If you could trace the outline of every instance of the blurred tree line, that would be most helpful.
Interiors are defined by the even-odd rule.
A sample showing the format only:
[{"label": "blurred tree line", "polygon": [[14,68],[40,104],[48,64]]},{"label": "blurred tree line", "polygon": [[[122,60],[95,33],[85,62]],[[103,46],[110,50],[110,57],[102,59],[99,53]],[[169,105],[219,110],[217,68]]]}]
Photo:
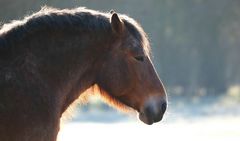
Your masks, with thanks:
[{"label": "blurred tree line", "polygon": [[240,84],[240,0],[150,0],[0,0],[0,20],[1,24],[16,19],[21,19],[25,15],[30,14],[40,9],[41,6],[46,5],[61,8],[68,8],[82,6],[102,11],[109,11],[113,9],[118,12],[129,15],[141,23],[145,30],[148,34],[152,45],[154,63],[161,78],[169,90],[173,93],[178,93],[186,95],[196,95],[200,93],[213,95],[220,94],[224,94],[230,86]]}]

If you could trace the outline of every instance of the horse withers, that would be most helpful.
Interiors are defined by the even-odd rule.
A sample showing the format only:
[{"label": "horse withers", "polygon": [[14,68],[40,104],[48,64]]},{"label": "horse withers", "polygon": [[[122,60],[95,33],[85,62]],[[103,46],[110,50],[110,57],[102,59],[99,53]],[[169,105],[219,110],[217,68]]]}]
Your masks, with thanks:
[{"label": "horse withers", "polygon": [[67,9],[62,10],[44,7],[38,12],[26,17],[22,20],[3,25],[0,31],[0,140],[11,141],[55,141],[58,133],[60,119],[65,110],[86,90],[96,85],[100,90],[100,94],[111,103],[118,107],[130,107],[138,112],[140,120],[149,125],[161,120],[167,107],[166,93],[164,87],[157,74],[150,59],[150,46],[146,34],[138,23],[128,16],[113,12],[109,13],[103,13],[96,11],[83,8]]}]

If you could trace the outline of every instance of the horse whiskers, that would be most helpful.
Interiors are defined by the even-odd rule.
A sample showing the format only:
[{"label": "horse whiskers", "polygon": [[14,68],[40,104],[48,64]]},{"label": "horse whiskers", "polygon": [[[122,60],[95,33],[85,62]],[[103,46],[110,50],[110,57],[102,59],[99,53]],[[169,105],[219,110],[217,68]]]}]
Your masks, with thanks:
[{"label": "horse whiskers", "polygon": [[98,96],[103,100],[103,102],[112,107],[117,109],[122,112],[127,113],[135,113],[135,112],[132,108],[127,106],[115,98],[113,97],[105,91],[102,89],[96,84],[95,84],[84,92],[84,95],[88,97],[91,95]]},{"label": "horse whiskers", "polygon": [[63,122],[67,121],[72,119],[76,111],[75,109],[76,109],[78,105],[83,105],[88,103],[91,96],[95,96],[100,97],[103,101],[103,102],[112,107],[117,109],[122,112],[125,113],[132,115],[134,115],[136,114],[135,110],[130,107],[127,106],[113,97],[109,95],[106,91],[103,90],[96,84],[89,88],[81,94],[80,95],[78,99],[73,102],[63,114],[61,120]]},{"label": "horse whiskers", "polygon": [[100,94],[99,92],[101,99],[102,97],[102,100],[110,106],[117,109],[122,112],[125,113],[130,113],[128,114],[135,113],[134,109],[133,109],[130,107],[129,107],[118,100],[110,95],[106,92],[100,88],[98,87],[100,92]]}]

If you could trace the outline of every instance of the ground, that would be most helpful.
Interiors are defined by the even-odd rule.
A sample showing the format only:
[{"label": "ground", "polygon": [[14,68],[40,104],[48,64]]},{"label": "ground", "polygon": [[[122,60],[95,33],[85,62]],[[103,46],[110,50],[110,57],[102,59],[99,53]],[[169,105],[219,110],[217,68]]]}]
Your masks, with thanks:
[{"label": "ground", "polygon": [[226,116],[228,117],[221,117],[213,117],[203,118],[188,120],[183,119],[177,120],[173,122],[168,122],[164,121],[151,126],[145,125],[139,121],[122,121],[113,123],[109,123],[83,122],[72,122],[67,124],[63,126],[59,134],[59,141],[78,141],[83,140],[94,141],[98,140],[111,141],[123,141],[123,140],[127,141],[131,140],[142,141],[161,140],[174,141],[178,140],[179,141],[234,141],[240,141],[240,117]]},{"label": "ground", "polygon": [[58,137],[58,141],[78,141],[83,140],[94,141],[98,140],[111,141],[130,141],[128,140],[143,141],[160,140],[167,141],[240,141],[240,108],[239,95],[236,97],[226,97],[226,96],[215,98],[217,97],[205,97],[201,99],[190,100],[186,99],[171,99],[167,112],[164,117],[163,121],[150,126],[143,123],[137,119],[136,115],[132,116],[121,113],[98,102],[93,102],[87,106],[82,106],[71,120],[61,125],[61,129]]}]

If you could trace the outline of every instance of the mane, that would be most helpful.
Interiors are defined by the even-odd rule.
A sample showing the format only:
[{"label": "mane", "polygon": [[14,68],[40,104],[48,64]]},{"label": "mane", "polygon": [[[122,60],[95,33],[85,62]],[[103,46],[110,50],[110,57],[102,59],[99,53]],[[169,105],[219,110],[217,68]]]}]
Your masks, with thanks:
[{"label": "mane", "polygon": [[[13,20],[12,22],[5,24],[0,27],[0,49],[8,46],[13,45],[23,38],[38,32],[45,29],[50,30],[59,30],[69,28],[76,30],[86,30],[90,32],[100,31],[103,32],[111,32],[110,18],[111,14],[92,10],[83,7],[71,9],[62,9],[62,10],[45,6],[40,9],[40,11],[33,14],[25,17],[21,20]],[[145,33],[141,27],[136,21],[129,17],[123,14],[119,14],[121,18],[124,22],[127,28],[133,35],[137,39],[141,42],[147,55],[150,49],[147,37]]]},{"label": "mane", "polygon": [[70,28],[74,29],[83,30],[94,31],[98,30],[109,31],[110,29],[110,24],[108,19],[109,15],[109,14],[99,12],[92,10],[87,9],[83,7],[72,9],[65,9],[61,10],[53,8],[47,7],[43,7],[40,11],[29,16],[27,16],[22,20],[15,20],[10,23],[6,24],[4,24],[0,30],[0,46],[4,45],[8,45],[12,43],[16,40],[20,40],[27,36],[37,32],[45,29],[52,30],[61,30],[66,28],[70,29]]},{"label": "mane", "polygon": [[122,19],[125,25],[132,35],[140,42],[142,47],[143,47],[144,51],[147,56],[150,56],[151,50],[147,34],[144,31],[140,24],[133,19],[125,15],[121,15],[121,19]]}]

